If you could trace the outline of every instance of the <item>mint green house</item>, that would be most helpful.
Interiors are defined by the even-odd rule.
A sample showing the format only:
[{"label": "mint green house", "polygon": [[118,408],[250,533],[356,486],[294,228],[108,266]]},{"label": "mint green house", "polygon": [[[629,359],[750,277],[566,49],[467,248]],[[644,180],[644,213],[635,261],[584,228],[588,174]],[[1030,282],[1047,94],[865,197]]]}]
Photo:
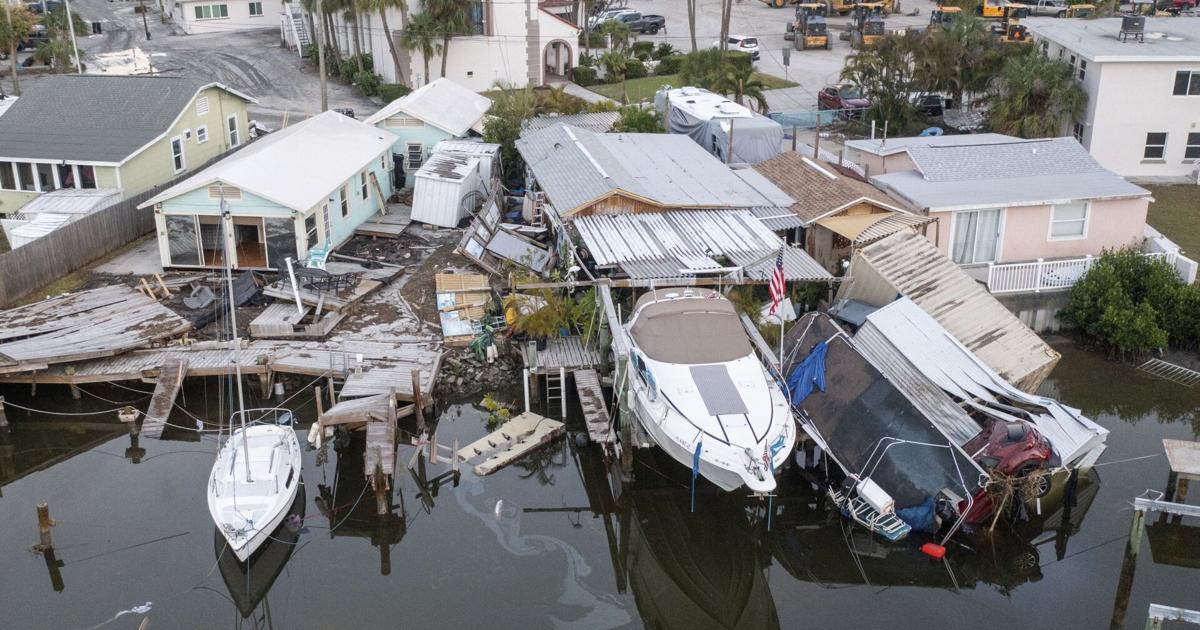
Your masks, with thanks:
[{"label": "mint green house", "polygon": [[405,177],[405,186],[411,186],[414,182],[413,175],[430,155],[433,147],[440,141],[464,138],[472,133],[481,134],[483,120],[492,105],[491,100],[445,78],[440,78],[392,102],[363,121],[389,132],[395,136],[393,152],[396,164],[402,167]]},{"label": "mint green house", "polygon": [[154,208],[160,254],[163,268],[223,268],[225,252],[230,252],[233,269],[283,269],[285,258],[304,259],[311,249],[335,247],[351,237],[358,226],[385,207],[386,199],[392,195],[390,151],[394,138],[382,130],[330,111],[270,134],[157,195],[138,207]]},{"label": "mint green house", "polygon": [[246,105],[256,101],[248,96],[215,82],[191,78],[155,76],[51,75],[27,83],[21,96],[0,117],[0,215],[17,215],[26,203],[47,193],[74,189],[107,191],[121,199],[132,197],[187,173],[249,140]]}]

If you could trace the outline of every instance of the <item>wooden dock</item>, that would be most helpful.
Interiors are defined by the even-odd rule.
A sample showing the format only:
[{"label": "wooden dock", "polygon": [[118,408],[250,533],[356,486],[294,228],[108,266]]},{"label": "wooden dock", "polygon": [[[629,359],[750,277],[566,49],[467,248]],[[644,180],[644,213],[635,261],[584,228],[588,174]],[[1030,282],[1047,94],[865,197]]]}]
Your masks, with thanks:
[{"label": "wooden dock", "polygon": [[411,223],[411,206],[400,204],[387,204],[387,214],[376,213],[355,229],[355,234],[365,236],[389,238],[398,238]]},{"label": "wooden dock", "polygon": [[334,327],[348,315],[345,310],[327,310],[315,321],[303,321],[314,310],[306,305],[302,307],[302,314],[298,312],[293,302],[277,302],[268,306],[260,315],[250,322],[249,329],[251,337],[262,339],[322,339],[329,335]]},{"label": "wooden dock", "polygon": [[541,375],[558,373],[562,369],[568,372],[586,368],[596,368],[600,363],[599,350],[584,344],[582,338],[578,336],[548,338],[545,350],[534,350],[527,344],[521,348],[525,366],[529,368],[532,373]]},{"label": "wooden dock", "polygon": [[593,369],[582,369],[574,372],[576,390],[579,398],[590,440],[603,445],[613,444],[615,440],[612,430],[611,419],[605,401],[597,372]]},{"label": "wooden dock", "polygon": [[467,461],[479,457],[487,457],[484,461],[474,467],[474,472],[480,476],[485,476],[513,463],[538,448],[550,442],[565,431],[565,425],[561,422],[529,412],[524,412],[505,423],[496,431],[460,449],[457,455],[460,460]]},{"label": "wooden dock", "polygon": [[141,428],[141,433],[146,436],[157,439],[161,437],[166,424],[188,370],[188,362],[186,358],[172,358],[163,363],[159,371],[159,376]]},{"label": "wooden dock", "polygon": [[[331,311],[340,311],[360,301],[397,278],[405,271],[401,266],[379,263],[380,268],[370,269],[353,262],[331,260],[326,263],[325,270],[334,275],[353,273],[361,274],[359,281],[353,289],[341,293],[321,292],[301,287],[298,291],[303,305],[318,307],[321,312]],[[290,281],[286,276],[263,288],[263,294],[293,304],[293,313],[295,299]]]}]

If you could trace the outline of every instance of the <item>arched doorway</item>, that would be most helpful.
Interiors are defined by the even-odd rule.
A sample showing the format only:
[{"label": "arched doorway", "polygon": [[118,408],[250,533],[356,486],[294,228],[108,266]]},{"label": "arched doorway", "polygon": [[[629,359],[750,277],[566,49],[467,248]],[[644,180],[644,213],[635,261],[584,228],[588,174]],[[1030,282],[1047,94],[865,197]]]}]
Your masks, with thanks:
[{"label": "arched doorway", "polygon": [[573,66],[573,50],[569,43],[560,39],[556,39],[549,42],[544,48],[542,57],[543,65],[543,85],[556,81],[566,80],[569,76],[570,70]]}]

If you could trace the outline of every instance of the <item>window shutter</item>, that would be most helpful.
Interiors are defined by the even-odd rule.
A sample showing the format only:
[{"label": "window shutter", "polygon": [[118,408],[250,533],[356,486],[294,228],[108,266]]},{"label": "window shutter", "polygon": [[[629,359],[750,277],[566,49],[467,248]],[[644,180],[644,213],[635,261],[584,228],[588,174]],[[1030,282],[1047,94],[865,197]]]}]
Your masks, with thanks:
[{"label": "window shutter", "polygon": [[197,116],[203,116],[209,113],[210,109],[209,99],[208,96],[201,96],[196,99],[195,112]]},{"label": "window shutter", "polygon": [[208,195],[209,199],[218,200],[222,198],[222,192],[226,201],[234,200],[240,200],[242,197],[241,189],[230,186],[223,186],[219,184],[213,184],[208,186]]}]

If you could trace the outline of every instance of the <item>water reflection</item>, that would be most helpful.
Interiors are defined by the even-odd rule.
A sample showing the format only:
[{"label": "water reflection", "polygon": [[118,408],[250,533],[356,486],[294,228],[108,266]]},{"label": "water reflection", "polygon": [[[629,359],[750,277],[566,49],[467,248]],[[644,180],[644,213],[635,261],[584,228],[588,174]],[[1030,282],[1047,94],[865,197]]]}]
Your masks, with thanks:
[{"label": "water reflection", "polygon": [[[243,621],[249,621],[254,628],[274,628],[268,594],[300,543],[305,509],[306,486],[302,483],[284,522],[246,563],[240,562],[234,554],[227,549],[227,543],[219,528],[214,527],[214,548],[220,573],[240,618],[234,625],[243,628]],[[294,520],[292,514],[299,518]]]}]

